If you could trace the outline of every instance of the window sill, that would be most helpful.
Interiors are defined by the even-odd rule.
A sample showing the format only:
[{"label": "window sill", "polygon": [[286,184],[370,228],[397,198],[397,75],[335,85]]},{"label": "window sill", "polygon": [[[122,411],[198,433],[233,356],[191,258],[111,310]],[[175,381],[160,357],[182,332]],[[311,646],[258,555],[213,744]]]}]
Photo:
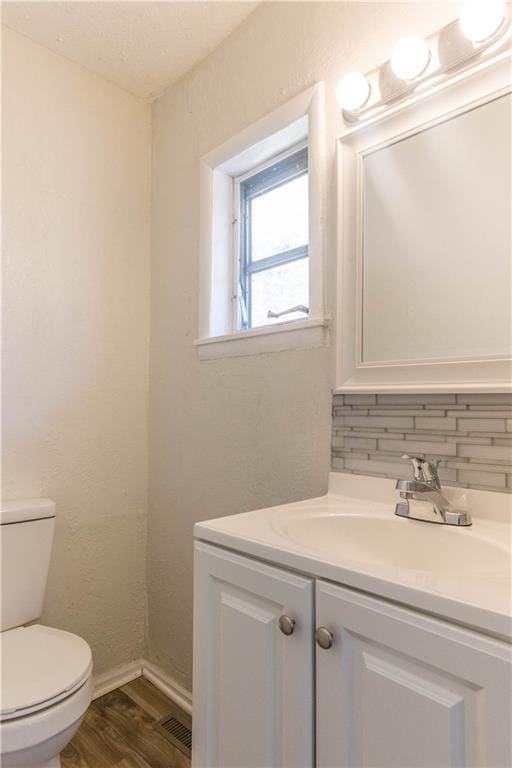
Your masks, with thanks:
[{"label": "window sill", "polygon": [[283,351],[293,349],[319,347],[326,346],[328,338],[328,331],[329,319],[312,318],[307,320],[291,321],[226,335],[198,339],[194,341],[200,359],[212,359],[241,356]]}]

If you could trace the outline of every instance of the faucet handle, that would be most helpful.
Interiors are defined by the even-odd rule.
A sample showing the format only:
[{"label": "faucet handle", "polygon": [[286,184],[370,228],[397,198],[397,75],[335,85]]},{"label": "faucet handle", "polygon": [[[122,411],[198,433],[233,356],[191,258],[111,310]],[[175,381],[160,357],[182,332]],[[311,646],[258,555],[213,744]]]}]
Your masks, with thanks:
[{"label": "faucet handle", "polygon": [[425,457],[421,456],[411,456],[407,454],[403,454],[401,458],[412,462],[414,470],[414,479],[420,481],[424,482],[423,470],[423,466],[425,462]]},{"label": "faucet handle", "polygon": [[414,469],[414,476],[415,480],[429,484],[434,486],[440,489],[440,483],[437,470],[440,463],[441,459],[437,458],[428,459],[423,456],[411,456],[404,454],[401,459],[409,460],[412,462]]}]

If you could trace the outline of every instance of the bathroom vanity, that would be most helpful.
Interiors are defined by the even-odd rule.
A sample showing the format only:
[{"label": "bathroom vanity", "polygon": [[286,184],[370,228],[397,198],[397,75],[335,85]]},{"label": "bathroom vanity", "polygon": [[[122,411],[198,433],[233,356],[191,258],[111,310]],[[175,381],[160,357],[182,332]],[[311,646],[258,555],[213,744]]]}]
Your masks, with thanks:
[{"label": "bathroom vanity", "polygon": [[332,474],[327,496],[201,523],[195,525],[194,698],[194,768],[274,766],[325,768],[375,766],[385,767],[510,766],[511,762],[512,619],[511,614],[511,508],[509,495],[445,488],[448,498],[470,509],[474,524],[466,529],[402,519],[393,514],[397,494],[392,480]]}]

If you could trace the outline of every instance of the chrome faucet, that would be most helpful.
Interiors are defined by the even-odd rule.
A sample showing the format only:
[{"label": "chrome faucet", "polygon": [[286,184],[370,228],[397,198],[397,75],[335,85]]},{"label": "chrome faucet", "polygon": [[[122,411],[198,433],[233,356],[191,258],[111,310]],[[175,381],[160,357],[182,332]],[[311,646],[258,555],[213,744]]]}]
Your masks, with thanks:
[{"label": "chrome faucet", "polygon": [[[441,485],[438,474],[439,459],[428,460],[424,457],[413,457],[404,454],[401,458],[412,461],[414,472],[414,480],[397,480],[396,489],[400,490],[400,495],[406,502],[397,504],[395,510],[396,515],[422,521],[443,524],[461,526],[468,526],[472,525],[470,516],[466,511],[454,509],[441,490]],[[411,499],[419,501],[428,501],[432,503],[432,508],[411,510],[409,502]]]}]

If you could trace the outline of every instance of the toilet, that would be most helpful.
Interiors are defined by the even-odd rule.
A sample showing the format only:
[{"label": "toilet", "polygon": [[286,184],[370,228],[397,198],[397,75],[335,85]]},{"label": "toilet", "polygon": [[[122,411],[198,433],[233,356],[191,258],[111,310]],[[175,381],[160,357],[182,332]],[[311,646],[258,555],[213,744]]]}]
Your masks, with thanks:
[{"label": "toilet", "polygon": [[1,562],[2,583],[1,626],[0,763],[3,768],[57,768],[61,765],[59,755],[77,730],[92,699],[92,657],[90,647],[83,639],[69,632],[38,624],[27,624],[34,621],[41,615],[45,593],[55,524],[55,504],[46,498],[4,502],[0,510]]}]

